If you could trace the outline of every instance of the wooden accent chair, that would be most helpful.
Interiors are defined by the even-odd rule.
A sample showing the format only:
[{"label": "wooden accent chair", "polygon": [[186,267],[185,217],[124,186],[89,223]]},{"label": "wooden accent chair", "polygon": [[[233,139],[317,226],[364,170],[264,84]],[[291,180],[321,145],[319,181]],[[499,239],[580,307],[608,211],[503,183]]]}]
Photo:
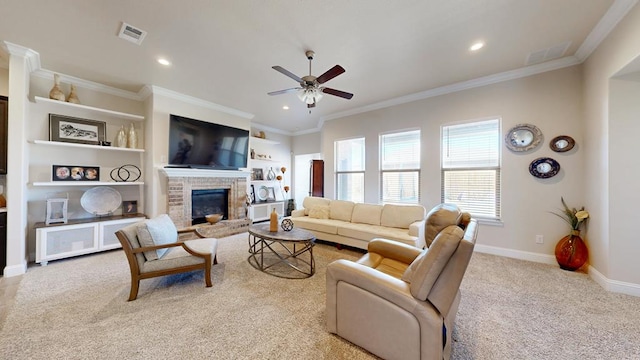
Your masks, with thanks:
[{"label": "wooden accent chair", "polygon": [[[217,239],[204,237],[196,229],[178,230],[167,215],[162,215],[156,218],[129,225],[116,232],[117,237],[121,244],[129,263],[131,275],[131,288],[128,302],[137,299],[140,280],[155,277],[203,269],[206,287],[212,287],[211,270],[212,264],[217,264]],[[181,241],[178,235],[191,232],[197,235],[198,239]]]}]

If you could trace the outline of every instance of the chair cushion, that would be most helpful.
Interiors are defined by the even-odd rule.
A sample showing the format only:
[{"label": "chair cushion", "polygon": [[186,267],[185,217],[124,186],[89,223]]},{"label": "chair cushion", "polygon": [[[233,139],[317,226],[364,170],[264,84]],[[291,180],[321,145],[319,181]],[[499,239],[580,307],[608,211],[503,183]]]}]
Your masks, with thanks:
[{"label": "chair cushion", "polygon": [[352,221],[351,220],[352,214],[355,203],[350,201],[340,200],[332,200],[330,204],[330,219],[340,220],[348,222]]},{"label": "chair cushion", "polygon": [[[411,285],[410,289],[413,296],[418,299],[425,301],[429,295],[430,291],[440,275],[442,271],[457,248],[464,235],[464,231],[458,225],[450,225],[440,232],[436,237],[429,248],[424,253],[425,255],[420,259],[413,260],[417,263],[412,271],[409,281]],[[414,267],[413,262],[409,267]]]},{"label": "chair cushion", "polygon": [[460,221],[462,215],[460,210],[457,205],[448,203],[442,203],[431,209],[427,215],[425,227],[425,242],[427,247],[430,247],[432,242],[441,230],[451,225],[457,225]]},{"label": "chair cushion", "polygon": [[[177,229],[172,221],[167,214],[162,214],[155,218],[147,220],[137,225],[137,230],[138,240],[142,247],[167,244],[176,242],[178,239]],[[156,260],[164,256],[168,249],[159,249],[154,251],[145,251],[144,255],[147,261]]]},{"label": "chair cushion", "polygon": [[408,229],[413,222],[425,219],[426,211],[422,205],[404,205],[384,204],[380,222],[382,226],[399,228]]},{"label": "chair cushion", "polygon": [[361,203],[357,203],[354,207],[351,220],[352,223],[358,223],[374,225],[380,225],[380,220],[383,207],[382,205],[368,204]]},{"label": "chair cushion", "polygon": [[414,273],[420,264],[426,256],[428,250],[426,249],[422,251],[406,269],[404,273],[402,274],[401,279],[402,280],[408,283],[411,283],[411,279]]}]

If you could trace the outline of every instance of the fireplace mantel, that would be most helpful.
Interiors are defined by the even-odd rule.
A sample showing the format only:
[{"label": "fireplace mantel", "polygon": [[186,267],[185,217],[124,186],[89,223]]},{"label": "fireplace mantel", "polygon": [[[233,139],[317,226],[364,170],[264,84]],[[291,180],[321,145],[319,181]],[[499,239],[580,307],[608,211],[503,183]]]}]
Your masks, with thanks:
[{"label": "fireplace mantel", "polygon": [[162,167],[158,169],[168,177],[212,177],[235,178],[245,178],[252,174],[248,171],[242,170],[223,170],[203,169],[181,168],[170,168]]}]

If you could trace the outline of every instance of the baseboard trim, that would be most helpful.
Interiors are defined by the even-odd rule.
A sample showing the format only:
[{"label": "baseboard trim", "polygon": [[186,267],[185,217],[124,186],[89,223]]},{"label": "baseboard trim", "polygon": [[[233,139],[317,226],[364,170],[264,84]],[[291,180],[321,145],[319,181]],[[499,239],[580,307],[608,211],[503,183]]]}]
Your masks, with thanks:
[{"label": "baseboard trim", "polygon": [[496,247],[484,245],[476,244],[473,251],[495,255],[529,261],[548,264],[556,264],[555,256],[510,249]]},{"label": "baseboard trim", "polygon": [[[556,260],[554,255],[549,255],[516,250],[476,244],[474,248],[477,252],[535,262],[553,265],[557,264]],[[640,284],[631,283],[608,279],[608,278],[591,266],[589,265],[587,270],[590,277],[599,285],[609,292],[620,293],[633,296],[640,297]]]},{"label": "baseboard trim", "polygon": [[26,273],[27,267],[27,263],[25,260],[24,262],[18,265],[6,266],[4,269],[3,274],[2,276],[6,277],[10,277],[22,275]]},{"label": "baseboard trim", "polygon": [[588,273],[592,279],[606,290],[611,292],[620,293],[633,296],[640,297],[640,284],[638,284],[609,279],[592,266],[588,266]]}]

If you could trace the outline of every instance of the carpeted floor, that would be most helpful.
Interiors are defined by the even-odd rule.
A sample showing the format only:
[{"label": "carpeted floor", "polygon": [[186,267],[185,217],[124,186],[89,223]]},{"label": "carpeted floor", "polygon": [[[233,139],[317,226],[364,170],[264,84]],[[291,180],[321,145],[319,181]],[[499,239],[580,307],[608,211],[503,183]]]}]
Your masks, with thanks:
[{"label": "carpeted floor", "polygon": [[[201,272],[143,280],[137,301],[128,302],[129,272],[124,254],[117,251],[53,262],[46,267],[31,267],[21,281],[14,303],[7,315],[0,332],[0,359],[149,359],[375,359],[373,355],[325,331],[325,268],[328,263],[338,258],[357,259],[361,253],[320,244],[314,248],[318,270],[312,278],[300,280],[281,279],[259,272],[247,263],[248,249],[246,233],[219,240],[218,264],[213,269],[213,288],[205,288]],[[453,359],[640,359],[640,298],[605,292],[585,274],[562,271],[556,267],[475,253],[462,285],[463,296],[454,331]]]}]

